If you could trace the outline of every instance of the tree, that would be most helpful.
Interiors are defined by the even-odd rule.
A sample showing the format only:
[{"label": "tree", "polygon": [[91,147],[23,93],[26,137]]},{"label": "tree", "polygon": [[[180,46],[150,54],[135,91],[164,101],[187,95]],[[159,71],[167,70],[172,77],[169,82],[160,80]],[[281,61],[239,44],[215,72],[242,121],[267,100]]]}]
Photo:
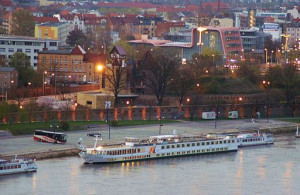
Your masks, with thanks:
[{"label": "tree", "polygon": [[126,76],[127,70],[126,72],[126,67],[122,67],[122,63],[115,59],[112,63],[112,65],[110,66],[106,66],[106,76],[108,83],[108,85],[107,90],[111,92],[114,96],[114,106],[116,106],[118,102],[117,101],[117,97],[118,95],[121,91],[126,89]]},{"label": "tree", "polygon": [[19,74],[19,86],[27,86],[29,81],[30,83],[36,75],[35,71],[32,68],[30,64],[30,61],[27,55],[23,53],[19,52],[17,52],[13,54],[10,59],[10,66],[16,68]]},{"label": "tree", "polygon": [[35,24],[34,23],[33,16],[30,11],[24,9],[21,9],[14,11],[12,15],[12,28],[11,33],[14,35],[25,36],[29,36],[34,37]]},{"label": "tree", "polygon": [[87,43],[87,38],[84,34],[80,29],[75,29],[72,31],[70,31],[66,41],[67,44],[71,46],[80,45],[85,45],[90,43]]},{"label": "tree", "polygon": [[141,67],[140,67],[144,73],[144,75],[145,85],[153,92],[157,99],[157,103],[159,106],[162,105],[163,99],[165,95],[167,86],[167,84],[170,80],[172,71],[177,68],[180,64],[180,60],[176,52],[177,51],[171,50],[173,49],[164,50],[161,48],[157,48],[153,50],[151,50],[146,52],[143,59],[141,63]]},{"label": "tree", "polygon": [[192,65],[195,72],[196,74],[197,72],[197,76],[203,75],[207,72],[206,71],[210,72],[210,73],[215,71],[217,66],[221,61],[223,56],[219,51],[211,49],[206,47],[205,49],[204,47],[202,54],[195,54],[191,57],[193,58],[187,62],[187,64]]},{"label": "tree", "polygon": [[5,57],[0,57],[0,67],[5,67],[6,66],[6,62]]},{"label": "tree", "polygon": [[179,106],[181,106],[184,100],[192,90],[195,85],[195,77],[191,76],[193,75],[193,69],[188,65],[184,65],[176,70],[175,67],[172,76],[172,78],[169,83],[170,88],[170,92],[175,94],[179,103]]},{"label": "tree", "polygon": [[5,28],[1,27],[0,28],[0,35],[6,35],[7,34],[7,30]]},{"label": "tree", "polygon": [[237,76],[243,79],[249,80],[250,82],[254,83],[258,83],[259,81],[260,74],[259,70],[259,66],[258,65],[253,63],[249,61],[241,61],[239,64],[239,69],[237,71]]}]

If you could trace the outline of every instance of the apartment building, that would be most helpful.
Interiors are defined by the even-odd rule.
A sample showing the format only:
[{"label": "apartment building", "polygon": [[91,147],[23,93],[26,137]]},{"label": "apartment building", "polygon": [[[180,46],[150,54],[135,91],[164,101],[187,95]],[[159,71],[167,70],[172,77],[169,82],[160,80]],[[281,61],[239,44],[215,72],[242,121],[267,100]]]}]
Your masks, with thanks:
[{"label": "apartment building", "polygon": [[7,36],[3,35],[5,36],[0,36],[0,56],[3,57],[9,62],[10,57],[16,52],[22,52],[26,54],[29,57],[31,66],[35,69],[37,68],[38,54],[39,51],[57,49],[59,41],[57,40],[45,39],[41,39],[32,37],[20,36]]}]

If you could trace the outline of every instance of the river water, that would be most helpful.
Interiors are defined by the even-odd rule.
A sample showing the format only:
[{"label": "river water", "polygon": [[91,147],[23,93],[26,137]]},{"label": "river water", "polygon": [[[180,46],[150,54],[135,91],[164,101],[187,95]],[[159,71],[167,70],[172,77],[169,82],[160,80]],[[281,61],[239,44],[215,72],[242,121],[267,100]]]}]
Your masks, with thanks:
[{"label": "river water", "polygon": [[84,165],[82,160],[77,157],[54,159],[37,161],[38,169],[36,173],[23,174],[4,176],[0,176],[0,194],[6,195],[13,194],[273,194],[300,194],[300,139],[296,139],[291,135],[282,135],[275,137],[275,144],[270,146],[257,146],[240,149],[236,152],[195,156],[155,160],[101,165]]}]

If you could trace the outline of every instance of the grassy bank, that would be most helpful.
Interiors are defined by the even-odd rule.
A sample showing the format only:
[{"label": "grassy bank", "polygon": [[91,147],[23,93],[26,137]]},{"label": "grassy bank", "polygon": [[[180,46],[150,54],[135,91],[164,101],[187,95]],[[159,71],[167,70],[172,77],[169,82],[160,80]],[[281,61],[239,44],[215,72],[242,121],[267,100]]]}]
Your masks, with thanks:
[{"label": "grassy bank", "polygon": [[[51,125],[55,126],[55,124],[50,122],[34,122],[30,123],[18,123],[4,124],[0,124],[0,130],[6,130],[10,132],[14,135],[22,135],[33,134],[34,130],[39,129],[45,130],[49,130],[53,131],[53,128],[50,128],[50,124]],[[107,123],[103,121],[69,121],[70,127],[69,131],[79,130],[86,129],[89,127],[87,126],[97,127],[97,125],[107,125]],[[126,120],[121,120],[116,123],[115,122],[113,126],[129,126],[155,124],[159,124],[159,120],[134,120],[130,121]],[[162,124],[167,123],[172,123],[177,122],[179,121],[173,120],[164,120],[163,119]],[[62,131],[61,129],[57,129],[57,131]]]},{"label": "grassy bank", "polygon": [[283,121],[296,123],[300,124],[300,117],[288,117],[286,118],[274,118],[277,120]]}]

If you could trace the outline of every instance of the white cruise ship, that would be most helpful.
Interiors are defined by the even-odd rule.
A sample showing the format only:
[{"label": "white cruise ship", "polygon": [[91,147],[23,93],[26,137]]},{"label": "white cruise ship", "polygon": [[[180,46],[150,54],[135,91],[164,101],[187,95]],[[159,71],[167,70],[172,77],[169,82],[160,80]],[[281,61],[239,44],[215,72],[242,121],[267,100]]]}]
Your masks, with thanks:
[{"label": "white cruise ship", "polygon": [[37,170],[37,167],[34,160],[30,159],[19,159],[15,157],[16,158],[10,161],[0,159],[0,176],[3,175],[13,174],[17,173],[32,172]]},{"label": "white cruise ship", "polygon": [[81,151],[79,154],[82,159],[84,159],[84,163],[103,163],[120,162],[140,160],[161,158],[183,156],[226,152],[237,151],[238,147],[238,144],[235,137],[229,136],[220,137],[212,136],[208,135],[204,137],[202,136],[193,136],[171,135],[162,135],[158,136],[152,136],[146,140],[140,140],[136,138],[125,138],[125,143],[115,145],[97,146],[97,138],[94,147],[89,148],[81,147]]},{"label": "white cruise ship", "polygon": [[236,137],[237,142],[239,146],[240,147],[251,146],[262,145],[273,144],[274,142],[274,138],[272,134],[268,133],[261,133],[257,132],[259,133],[246,133],[238,134]]}]

